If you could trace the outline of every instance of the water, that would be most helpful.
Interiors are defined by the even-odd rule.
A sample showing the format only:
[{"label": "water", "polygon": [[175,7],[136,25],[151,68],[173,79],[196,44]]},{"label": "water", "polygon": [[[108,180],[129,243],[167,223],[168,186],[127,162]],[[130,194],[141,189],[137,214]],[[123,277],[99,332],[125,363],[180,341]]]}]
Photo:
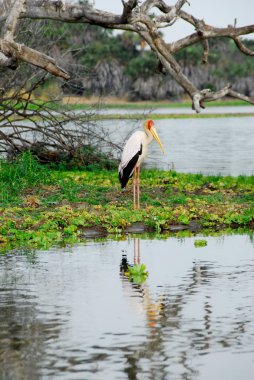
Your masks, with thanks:
[{"label": "water", "polygon": [[[38,252],[34,255],[10,254],[0,257],[0,380],[41,379],[119,380],[123,379],[210,380],[216,379],[252,380],[254,371],[254,249],[253,237],[246,235],[207,237],[207,247],[195,248],[194,242],[198,237],[181,239],[172,237],[165,240],[135,240],[136,253],[134,259],[134,240],[99,243],[94,242],[69,248],[55,248],[46,252]],[[150,274],[143,285],[132,284],[120,272],[120,265],[123,253],[131,264],[139,259],[146,266]]]},{"label": "water", "polygon": [[[158,168],[167,170],[173,168],[178,172],[191,173],[201,173],[207,175],[254,175],[254,117],[233,117],[235,118],[179,119],[167,119],[155,120],[155,125],[165,149],[165,155],[163,155],[158,144],[153,141],[149,147],[148,156],[144,162],[144,166],[150,168]],[[112,140],[120,144],[127,138],[134,129],[142,127],[142,121],[124,120],[114,121],[104,121],[103,124],[111,133]]]},{"label": "water", "polygon": [[[153,142],[149,147],[148,156],[144,162],[143,167],[163,169],[166,170],[174,169],[179,172],[190,173],[201,173],[205,175],[254,175],[254,116],[246,116],[244,117],[208,118],[182,119],[165,119],[155,120],[155,124],[165,148],[165,155],[163,155],[157,143]],[[107,120],[97,123],[105,127],[108,132],[110,140],[121,146],[130,134],[135,130],[142,127],[142,121],[132,120],[124,119],[126,120]],[[213,107],[209,108],[204,112],[229,113],[241,113],[248,112],[249,108],[253,111],[254,107],[242,106],[244,107]],[[153,117],[153,114],[157,112],[162,113],[163,109],[149,111],[143,110],[138,110],[149,118]],[[131,114],[136,113],[136,110],[121,110],[108,110],[109,113],[126,113]],[[178,108],[178,113],[194,113],[190,108]],[[34,134],[28,133],[22,137],[29,139],[35,139]],[[176,110],[166,110],[172,112]],[[104,109],[101,113],[105,113]],[[71,124],[67,127],[71,128]]]}]

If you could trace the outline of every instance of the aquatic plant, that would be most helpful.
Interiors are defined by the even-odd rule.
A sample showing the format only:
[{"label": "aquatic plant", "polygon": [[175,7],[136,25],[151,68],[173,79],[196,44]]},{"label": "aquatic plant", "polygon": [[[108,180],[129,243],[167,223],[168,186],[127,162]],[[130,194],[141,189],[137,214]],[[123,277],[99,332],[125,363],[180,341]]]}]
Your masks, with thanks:
[{"label": "aquatic plant", "polygon": [[194,241],[194,246],[197,247],[203,247],[207,246],[207,241],[204,239],[199,239]]},{"label": "aquatic plant", "polygon": [[145,264],[136,264],[132,266],[128,266],[128,270],[124,274],[128,277],[129,281],[133,282],[137,284],[144,283],[146,280],[148,276],[148,272],[146,268]]},{"label": "aquatic plant", "polygon": [[206,230],[212,231],[225,230],[229,228],[254,228],[254,176],[225,177],[213,176],[203,176],[199,174],[184,174],[173,171],[147,170],[142,171],[142,177],[141,210],[132,210],[132,192],[127,190],[124,194],[120,190],[116,171],[102,170],[81,170],[77,171],[55,170],[42,166],[30,155],[26,154],[20,158],[18,162],[10,163],[1,160],[0,177],[0,251],[6,251],[12,247],[29,246],[33,248],[44,248],[56,243],[77,242],[86,236],[86,229],[99,229],[105,234],[114,234],[123,235],[129,233],[129,227],[138,223],[143,232],[170,233],[184,232],[188,234]]}]

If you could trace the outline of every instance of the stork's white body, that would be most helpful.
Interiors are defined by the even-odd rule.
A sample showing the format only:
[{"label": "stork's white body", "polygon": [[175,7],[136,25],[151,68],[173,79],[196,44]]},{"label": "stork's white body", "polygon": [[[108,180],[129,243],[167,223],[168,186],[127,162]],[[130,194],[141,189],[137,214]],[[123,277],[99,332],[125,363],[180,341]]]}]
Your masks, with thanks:
[{"label": "stork's white body", "polygon": [[[134,157],[138,155],[137,162],[132,167],[129,177],[130,177],[134,174],[133,173],[135,166],[139,167],[146,156],[147,155],[148,145],[153,139],[153,137],[150,131],[147,131],[147,133],[143,131],[135,131],[130,137],[127,141],[123,149],[121,161],[119,165],[119,172],[122,176],[123,175],[123,171],[128,165]],[[138,153],[141,152],[140,154]]]},{"label": "stork's white body", "polygon": [[155,129],[154,124],[152,120],[149,120],[144,123],[144,131],[137,131],[132,134],[126,143],[124,147],[121,159],[119,166],[119,179],[121,183],[121,187],[125,188],[129,179],[134,173],[133,185],[134,205],[134,209],[140,207],[139,197],[140,195],[140,187],[139,185],[140,181],[139,177],[140,173],[140,166],[147,154],[148,146],[154,137],[159,144],[163,152],[164,152],[162,145]]}]

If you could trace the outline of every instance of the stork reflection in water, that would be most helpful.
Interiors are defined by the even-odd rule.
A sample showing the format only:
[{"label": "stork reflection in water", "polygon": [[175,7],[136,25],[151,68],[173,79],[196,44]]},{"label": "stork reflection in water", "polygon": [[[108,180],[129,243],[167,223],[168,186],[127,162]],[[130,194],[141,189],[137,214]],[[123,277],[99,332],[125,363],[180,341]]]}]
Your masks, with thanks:
[{"label": "stork reflection in water", "polygon": [[[147,325],[150,329],[154,331],[158,323],[159,319],[163,312],[164,304],[164,294],[162,294],[155,300],[150,293],[148,284],[146,284],[146,276],[143,278],[139,276],[130,280],[126,273],[130,267],[141,266],[141,255],[140,238],[132,238],[133,244],[133,258],[131,263],[128,262],[127,254],[122,254],[122,259],[120,265],[120,274],[123,280],[122,285],[123,283],[124,294],[130,298],[133,308],[139,312],[140,312],[141,308],[144,312],[146,319]],[[138,279],[138,282],[134,281]],[[135,296],[139,295],[139,297]]]}]

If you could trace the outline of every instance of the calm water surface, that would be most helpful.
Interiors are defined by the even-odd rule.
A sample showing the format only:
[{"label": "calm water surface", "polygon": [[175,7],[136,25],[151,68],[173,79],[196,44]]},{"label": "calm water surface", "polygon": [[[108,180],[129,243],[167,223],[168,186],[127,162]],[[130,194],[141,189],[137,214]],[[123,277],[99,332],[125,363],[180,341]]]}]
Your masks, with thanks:
[{"label": "calm water surface", "polygon": [[[145,161],[144,166],[151,168],[169,169],[174,168],[177,172],[196,173],[200,173],[208,175],[254,175],[254,117],[230,117],[228,118],[186,119],[167,119],[155,120],[155,124],[165,149],[165,155],[163,155],[157,143],[153,141],[149,147],[149,155]],[[126,120],[104,121],[103,124],[110,131],[112,139],[120,144],[128,137],[133,130],[142,126],[142,121]]]},{"label": "calm water surface", "polygon": [[[241,117],[180,119],[164,119],[156,120],[155,124],[165,148],[165,155],[163,155],[157,143],[153,142],[149,147],[148,156],[143,165],[145,167],[163,169],[165,170],[174,169],[179,172],[192,173],[201,173],[207,175],[254,175],[254,116],[245,116]],[[132,120],[110,120],[98,122],[98,125],[103,125],[108,132],[110,140],[122,147],[126,140],[134,130],[142,128],[142,121]],[[254,107],[211,107],[206,112],[229,112],[236,113],[245,112],[250,108],[254,111]],[[33,140],[38,142],[41,137],[37,135],[33,135],[29,132],[22,137]],[[152,118],[156,110],[149,112],[146,110],[139,110],[139,112],[144,114],[147,118]],[[190,108],[178,108],[179,113],[194,113]],[[118,113],[128,113],[132,114],[136,110],[122,110],[108,110]],[[67,128],[75,128],[71,123]],[[158,112],[162,113],[160,108]],[[101,113],[105,113],[104,109]]]},{"label": "calm water surface", "polygon": [[[78,379],[82,380],[157,379],[175,380],[186,379],[212,380],[217,379],[253,380],[254,365],[254,238],[245,234],[221,237],[207,237],[207,247],[195,248],[194,242],[197,238],[157,240],[136,240],[136,255],[134,259],[134,239],[118,242],[90,243],[69,248],[56,248],[46,252],[37,252],[33,255],[10,254],[0,257],[0,380],[35,379]],[[137,245],[140,244],[140,262],[145,264],[150,274],[144,285],[133,285],[120,272],[121,257],[126,254],[129,264],[138,259]]]}]

